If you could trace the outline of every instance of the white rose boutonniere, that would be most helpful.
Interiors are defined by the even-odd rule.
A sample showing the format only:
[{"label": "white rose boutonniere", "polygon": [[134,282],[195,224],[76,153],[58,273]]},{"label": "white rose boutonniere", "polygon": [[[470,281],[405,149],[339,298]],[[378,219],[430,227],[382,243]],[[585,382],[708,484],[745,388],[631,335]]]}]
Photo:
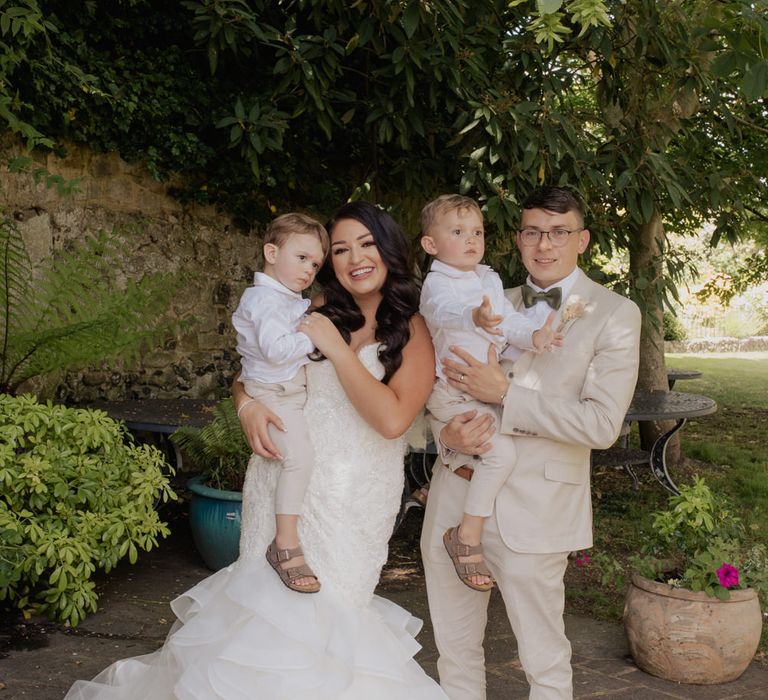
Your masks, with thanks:
[{"label": "white rose boutonniere", "polygon": [[594,307],[594,304],[589,304],[578,295],[571,295],[567,300],[562,312],[559,324],[557,328],[557,333],[561,333],[565,327],[574,321],[591,312]]}]

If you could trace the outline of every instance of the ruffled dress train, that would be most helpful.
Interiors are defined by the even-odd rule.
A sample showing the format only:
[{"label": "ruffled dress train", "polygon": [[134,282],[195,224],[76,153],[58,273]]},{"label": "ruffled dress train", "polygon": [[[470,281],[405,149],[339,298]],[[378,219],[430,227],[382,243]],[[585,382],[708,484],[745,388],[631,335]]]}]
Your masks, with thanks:
[{"label": "ruffled dress train", "polygon": [[[298,700],[447,700],[445,695],[412,658],[421,646],[414,639],[422,623],[396,604],[372,594],[387,556],[387,543],[399,507],[403,484],[404,440],[385,440],[364,423],[347,399],[329,361],[309,365],[307,413],[316,460],[300,524],[300,536],[307,561],[323,583],[319,594],[302,594],[287,589],[266,561],[264,553],[274,534],[273,494],[279,465],[253,456],[245,482],[240,557],[234,564],[213,574],[174,600],[172,606],[177,619],[162,648],[151,654],[117,661],[91,681],[76,681],[65,700]],[[360,359],[376,377],[383,372],[373,345],[361,349]]]}]

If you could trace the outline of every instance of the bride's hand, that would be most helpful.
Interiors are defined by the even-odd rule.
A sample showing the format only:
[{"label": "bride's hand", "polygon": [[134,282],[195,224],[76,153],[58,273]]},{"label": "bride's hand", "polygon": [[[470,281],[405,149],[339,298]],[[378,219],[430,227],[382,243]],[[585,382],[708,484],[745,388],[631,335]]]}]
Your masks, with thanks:
[{"label": "bride's hand", "polygon": [[303,318],[299,326],[299,330],[306,334],[312,341],[316,348],[327,358],[333,362],[335,353],[348,349],[348,346],[332,321],[322,314],[314,312]]},{"label": "bride's hand", "polygon": [[281,419],[261,402],[252,398],[242,403],[239,409],[239,419],[249,445],[254,453],[265,458],[282,460],[282,456],[276,448],[269,435],[269,424],[273,425],[279,430],[284,431],[285,427]]}]

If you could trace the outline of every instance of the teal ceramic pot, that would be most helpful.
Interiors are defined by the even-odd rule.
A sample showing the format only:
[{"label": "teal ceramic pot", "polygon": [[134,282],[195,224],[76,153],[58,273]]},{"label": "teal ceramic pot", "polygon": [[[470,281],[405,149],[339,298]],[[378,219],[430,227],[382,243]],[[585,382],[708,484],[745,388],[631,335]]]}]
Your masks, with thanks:
[{"label": "teal ceramic pot", "polygon": [[238,559],[242,505],[242,493],[211,488],[205,485],[206,475],[198,475],[189,480],[187,487],[193,493],[190,508],[190,524],[194,542],[205,564],[212,570],[218,570],[227,566]]}]

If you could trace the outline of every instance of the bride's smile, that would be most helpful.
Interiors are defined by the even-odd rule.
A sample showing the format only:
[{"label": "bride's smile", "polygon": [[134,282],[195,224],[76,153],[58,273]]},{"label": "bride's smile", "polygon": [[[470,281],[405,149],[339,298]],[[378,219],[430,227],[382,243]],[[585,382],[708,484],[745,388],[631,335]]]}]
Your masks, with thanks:
[{"label": "bride's smile", "polygon": [[338,221],[333,230],[331,244],[331,259],[334,272],[340,284],[356,298],[363,297],[380,291],[386,280],[388,269],[381,257],[372,233],[361,223],[352,218]]}]

